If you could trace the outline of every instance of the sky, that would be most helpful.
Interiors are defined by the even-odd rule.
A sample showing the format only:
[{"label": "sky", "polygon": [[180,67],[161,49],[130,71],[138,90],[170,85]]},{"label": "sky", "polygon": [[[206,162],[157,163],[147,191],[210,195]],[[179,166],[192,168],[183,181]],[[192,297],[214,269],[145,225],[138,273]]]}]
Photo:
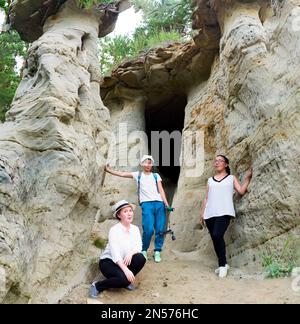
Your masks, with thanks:
[{"label": "sky", "polygon": [[[115,35],[123,35],[128,34],[128,35],[132,34],[136,27],[138,27],[142,20],[142,16],[141,12],[135,13],[134,9],[132,8],[131,8],[121,13],[119,16],[116,27],[114,31],[111,35],[112,37]],[[4,19],[4,15],[3,11],[0,11],[0,27],[3,23]],[[1,32],[1,27],[0,30]]]},{"label": "sky", "polygon": [[136,13],[135,12],[133,8],[130,8],[120,14],[114,31],[111,35],[111,36],[118,35],[132,34],[136,27],[137,27],[141,24],[142,20],[142,15],[141,11]]}]

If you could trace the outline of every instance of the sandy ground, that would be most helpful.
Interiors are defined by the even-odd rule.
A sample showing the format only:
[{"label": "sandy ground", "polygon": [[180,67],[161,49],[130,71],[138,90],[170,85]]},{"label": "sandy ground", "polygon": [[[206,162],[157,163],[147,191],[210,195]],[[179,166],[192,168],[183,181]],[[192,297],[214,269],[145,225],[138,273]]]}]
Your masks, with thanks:
[{"label": "sandy ground", "polygon": [[[185,303],[189,304],[210,303],[276,303],[281,304],[288,303],[300,303],[300,292],[297,293],[292,290],[292,278],[276,279],[263,279],[263,275],[247,275],[246,272],[239,269],[231,269],[227,278],[221,279],[215,275],[213,266],[199,261],[182,260],[182,257],[173,255],[164,256],[162,263],[156,264],[151,257],[145,267],[137,277],[136,286],[136,290],[132,292],[122,289],[118,289],[106,291],[101,294],[98,299],[98,303],[111,304],[178,304]],[[88,285],[80,285],[72,290],[61,302],[64,303],[87,303],[87,294],[89,287]]]}]

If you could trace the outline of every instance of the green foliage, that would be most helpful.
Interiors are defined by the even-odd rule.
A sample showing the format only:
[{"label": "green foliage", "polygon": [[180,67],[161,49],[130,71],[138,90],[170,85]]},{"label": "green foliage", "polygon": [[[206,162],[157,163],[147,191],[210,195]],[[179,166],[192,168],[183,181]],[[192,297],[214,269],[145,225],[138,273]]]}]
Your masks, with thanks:
[{"label": "green foliage", "polygon": [[115,2],[112,0],[76,0],[77,5],[81,8],[90,8],[94,5],[99,4],[107,4]]},{"label": "green foliage", "polygon": [[0,0],[0,8],[2,8],[6,13],[8,12],[8,8],[11,1],[4,0]]},{"label": "green foliage", "polygon": [[97,247],[99,249],[104,250],[108,241],[106,239],[100,238],[96,238],[98,239],[95,239],[93,243],[95,247]]},{"label": "green foliage", "polygon": [[[24,57],[26,52],[26,43],[21,40],[17,32],[11,31],[0,33],[0,121],[4,121],[6,112],[9,108],[14,96],[16,90],[20,81],[20,76],[16,70],[16,57]],[[9,6],[11,1],[4,0],[0,0],[0,7],[7,13]]]},{"label": "green foliage", "polygon": [[107,37],[100,40],[101,55],[100,56],[100,62],[102,73],[107,74],[111,73],[112,70],[126,60],[132,59],[138,56],[142,52],[144,52],[159,45],[163,45],[165,43],[173,41],[182,41],[182,36],[176,31],[164,32],[166,31],[159,31],[146,35],[141,32],[137,33],[135,37],[131,38],[125,35],[123,36],[117,36],[113,38]]},{"label": "green foliage", "polygon": [[175,30],[182,34],[186,32],[190,28],[191,22],[190,18],[192,13],[193,8],[192,4],[192,0],[133,0],[133,3],[136,10],[142,10],[144,15],[144,24],[143,28],[148,31],[153,31],[162,30],[167,32],[170,31]]},{"label": "green foliage", "polygon": [[286,277],[290,275],[294,267],[296,267],[299,260],[300,246],[300,238],[289,238],[285,243],[284,247],[280,250],[276,250],[276,251],[265,253],[262,258],[262,264],[265,269],[267,273],[267,277],[272,278]]},{"label": "green foliage", "polygon": [[15,32],[4,32],[0,34],[0,120],[4,122],[5,113],[8,109],[11,103],[14,96],[16,90],[20,81],[20,77],[18,73],[15,69],[17,56],[24,57],[26,50],[26,44],[20,39],[19,35]]},{"label": "green foliage", "polygon": [[189,33],[191,26],[192,0],[132,0],[136,11],[142,10],[143,16],[143,22],[141,26],[137,28],[132,37],[126,36],[107,37],[100,40],[101,53],[100,60],[101,67],[104,74],[109,74],[113,68],[117,66],[124,61],[130,59],[137,57],[141,52],[146,51],[153,47],[161,45],[167,42],[182,41]]}]

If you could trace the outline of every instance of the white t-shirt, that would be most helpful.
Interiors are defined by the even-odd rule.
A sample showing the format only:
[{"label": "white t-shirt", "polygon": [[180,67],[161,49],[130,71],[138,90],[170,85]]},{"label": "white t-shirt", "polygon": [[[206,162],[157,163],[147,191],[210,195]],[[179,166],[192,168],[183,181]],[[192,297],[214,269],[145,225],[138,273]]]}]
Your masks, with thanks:
[{"label": "white t-shirt", "polygon": [[[153,172],[148,175],[144,174],[144,172],[141,173],[140,186],[140,202],[160,201],[164,201],[163,200],[159,192],[158,192],[156,183]],[[135,180],[138,187],[138,180],[139,172],[132,172],[133,177]],[[157,177],[157,182],[163,181],[158,173],[156,173]]]},{"label": "white t-shirt", "polygon": [[208,219],[214,217],[222,216],[227,215],[235,217],[235,212],[233,200],[234,188],[234,178],[231,174],[219,181],[213,178],[209,178],[208,183],[208,187],[209,189],[208,194],[208,198],[204,214],[204,219]]},{"label": "white t-shirt", "polygon": [[124,259],[129,252],[133,252],[138,253],[142,251],[142,241],[140,231],[138,227],[131,224],[129,231],[123,226],[121,222],[119,222],[110,229],[108,243],[104,252],[99,259],[105,259],[107,258],[111,260],[116,263]]}]

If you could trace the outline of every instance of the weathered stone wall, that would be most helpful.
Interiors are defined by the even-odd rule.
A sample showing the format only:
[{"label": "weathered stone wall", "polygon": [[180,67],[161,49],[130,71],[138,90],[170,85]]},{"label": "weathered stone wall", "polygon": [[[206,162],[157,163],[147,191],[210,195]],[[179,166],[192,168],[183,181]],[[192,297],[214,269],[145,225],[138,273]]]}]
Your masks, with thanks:
[{"label": "weathered stone wall", "polygon": [[[136,189],[133,180],[119,179],[103,173],[104,160],[110,160],[112,152],[108,152],[108,132],[113,129],[117,135],[120,122],[127,123],[128,132],[145,129],[145,110],[147,106],[158,106],[179,93],[188,97],[188,103],[185,112],[184,133],[202,131],[205,135],[204,150],[205,154],[204,175],[197,177],[188,177],[187,168],[182,167],[173,203],[176,211],[171,217],[177,240],[166,248],[188,253],[194,258],[204,254],[213,255],[208,232],[199,225],[199,214],[207,179],[214,172],[211,163],[216,154],[223,153],[229,156],[233,173],[241,178],[252,163],[254,172],[249,191],[244,198],[235,197],[237,217],[228,232],[227,239],[230,262],[234,265],[257,265],[262,250],[269,246],[282,246],[289,235],[300,235],[299,203],[300,127],[300,85],[299,81],[300,63],[300,22],[299,0],[285,0],[275,13],[266,1],[212,1],[198,0],[198,8],[193,16],[194,26],[200,32],[187,44],[173,44],[153,50],[134,61],[122,65],[102,84],[101,95],[110,112],[103,104],[100,95],[100,73],[97,58],[96,40],[101,33],[102,12],[78,10],[70,0],[60,8],[56,15],[48,18],[44,26],[44,35],[31,45],[23,78],[6,121],[0,128],[0,266],[6,282],[0,286],[0,300],[4,302],[57,302],[64,294],[69,282],[71,287],[87,279],[89,241],[91,229],[96,215],[100,223],[95,226],[105,234],[113,221],[108,219],[111,204],[120,199],[136,200]],[[129,151],[135,142],[126,147],[125,137],[116,137],[116,151]],[[103,29],[110,30],[106,20]],[[177,118],[170,110],[170,118]],[[123,162],[118,158],[117,165]]]},{"label": "weathered stone wall", "polygon": [[[211,244],[207,231],[199,225],[200,206],[204,196],[207,179],[213,174],[212,160],[216,154],[225,154],[230,158],[232,171],[242,180],[245,172],[251,164],[254,169],[253,178],[247,194],[242,198],[236,195],[235,200],[237,218],[231,225],[227,235],[228,253],[233,265],[252,265],[256,270],[260,263],[262,251],[269,247],[283,245],[290,235],[300,236],[299,200],[300,196],[298,175],[300,162],[300,85],[298,76],[300,67],[299,53],[300,21],[299,0],[285,1],[275,9],[270,6],[268,1],[216,1],[212,2],[199,0],[194,16],[194,28],[199,29],[199,33],[189,45],[185,47],[179,44],[150,52],[147,56],[117,69],[112,75],[112,79],[106,79],[103,86],[103,98],[111,97],[118,87],[132,87],[127,71],[133,76],[137,70],[139,76],[144,73],[134,87],[144,91],[148,101],[164,102],[166,94],[171,96],[183,91],[188,97],[188,102],[185,112],[184,134],[190,131],[203,131],[205,136],[204,150],[205,154],[204,174],[200,177],[187,177],[188,168],[182,167],[173,204],[177,211],[171,217],[177,240],[168,248],[184,252],[189,252],[193,255],[213,253]],[[219,54],[215,50],[215,42],[219,29],[221,32]],[[134,68],[141,59],[147,63],[144,70]],[[153,79],[162,81],[158,93]],[[108,80],[115,84],[108,90]],[[169,70],[169,75],[158,73]],[[170,118],[175,118],[170,110]],[[178,61],[182,64],[171,64]],[[205,73],[209,68],[210,74]]]},{"label": "weathered stone wall", "polygon": [[230,159],[233,172],[242,178],[249,165],[253,165],[254,171],[253,178],[247,194],[243,198],[235,197],[237,220],[231,225],[227,238],[229,255],[233,264],[238,265],[261,261],[261,253],[267,246],[282,246],[289,235],[300,236],[299,200],[300,196],[298,179],[300,155],[300,85],[298,76],[300,67],[299,52],[299,29],[296,25],[296,19],[300,20],[298,6],[300,1],[285,1],[279,15],[274,16],[271,7],[263,24],[259,17],[260,6],[256,3],[250,4],[237,3],[221,8],[219,13],[221,29],[224,31],[220,43],[220,55],[216,60],[209,80],[190,92],[190,99],[187,109],[189,116],[186,122],[186,129],[202,129],[205,134],[205,173],[199,180],[193,179],[181,178],[175,200],[176,214],[174,218],[178,235],[177,248],[184,251],[198,250],[202,253],[211,249],[205,233],[198,225],[200,204],[204,196],[206,179],[213,173],[211,162],[216,154],[226,154]]},{"label": "weathered stone wall", "polygon": [[[145,103],[144,96],[134,91],[123,89],[118,92],[119,98],[117,102],[112,101],[109,105],[110,106],[111,120],[114,132],[113,139],[114,141],[107,159],[113,168],[127,172],[139,170],[139,160],[143,154],[148,154],[147,140],[144,133],[145,127]],[[111,206],[120,200],[124,199],[129,201],[138,205],[136,184],[134,180],[116,177],[110,174],[106,174],[102,189],[103,193],[103,202],[100,211],[100,223],[111,216]],[[135,214],[136,223],[141,224],[140,209],[137,208]]]},{"label": "weathered stone wall", "polygon": [[69,278],[80,270],[86,262],[92,225],[96,214],[101,205],[101,188],[103,177],[104,159],[107,153],[103,132],[111,130],[109,110],[103,105],[100,95],[100,71],[97,56],[97,41],[103,13],[78,9],[73,1],[69,1],[59,9],[56,15],[48,18],[44,26],[44,34],[31,45],[23,79],[18,89],[11,108],[7,115],[7,121],[0,127],[0,203],[0,268],[5,269],[6,284],[0,292],[0,299],[5,302],[22,301],[57,302],[46,294],[68,283]]}]

